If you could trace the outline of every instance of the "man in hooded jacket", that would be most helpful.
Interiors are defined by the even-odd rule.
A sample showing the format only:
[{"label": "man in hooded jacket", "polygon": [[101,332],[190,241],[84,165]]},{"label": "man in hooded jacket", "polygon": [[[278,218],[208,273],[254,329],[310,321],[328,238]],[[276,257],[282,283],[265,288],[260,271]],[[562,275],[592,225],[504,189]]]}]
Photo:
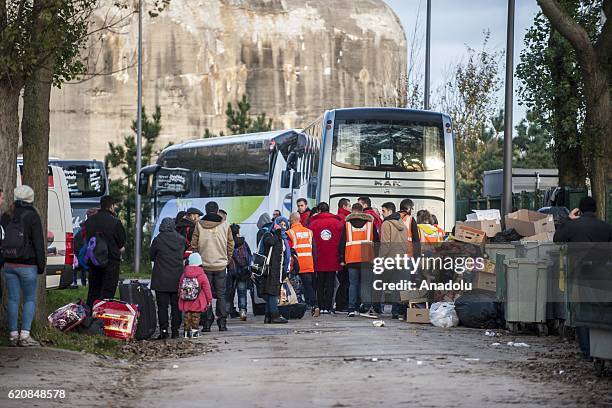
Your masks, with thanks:
[{"label": "man in hooded jacket", "polygon": [[172,218],[167,217],[162,220],[159,229],[159,233],[154,239],[150,248],[150,259],[154,263],[150,288],[156,292],[156,299],[160,332],[158,339],[165,339],[169,337],[168,308],[171,308],[171,338],[178,338],[179,329],[181,322],[181,314],[178,304],[178,287],[180,278],[183,272],[184,237],[175,230],[175,224]]},{"label": "man in hooded jacket", "polygon": [[[394,258],[398,255],[403,256],[408,252],[408,236],[407,227],[403,221],[399,212],[396,212],[396,208],[395,204],[391,202],[387,202],[382,205],[382,212],[384,219],[381,228],[381,239],[379,255],[380,258]],[[395,300],[392,305],[392,318],[397,319],[401,313],[405,313],[405,306],[399,303],[399,299],[391,299]],[[409,277],[401,273],[404,271],[385,271],[385,275],[389,276],[388,281],[396,282],[400,280]],[[395,291],[393,294],[398,295]]]},{"label": "man in hooded jacket", "polygon": [[[217,202],[211,201],[205,205],[206,214],[196,227],[193,233],[191,244],[193,250],[201,255],[203,268],[216,296],[216,314],[219,331],[227,331],[227,309],[225,296],[226,292],[226,269],[233,254],[234,242],[230,227],[218,213],[219,208]],[[210,307],[203,320],[203,331],[209,331],[215,318]]]}]

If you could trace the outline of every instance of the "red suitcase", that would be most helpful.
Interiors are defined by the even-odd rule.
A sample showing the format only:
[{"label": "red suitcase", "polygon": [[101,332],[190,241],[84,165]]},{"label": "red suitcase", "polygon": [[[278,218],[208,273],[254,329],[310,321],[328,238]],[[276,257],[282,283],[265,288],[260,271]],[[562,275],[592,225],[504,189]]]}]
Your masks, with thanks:
[{"label": "red suitcase", "polygon": [[104,324],[104,332],[106,336],[127,341],[133,339],[134,337],[138,321],[138,310],[137,306],[126,302],[114,300],[103,300],[95,302],[92,312],[92,317],[101,319]]}]

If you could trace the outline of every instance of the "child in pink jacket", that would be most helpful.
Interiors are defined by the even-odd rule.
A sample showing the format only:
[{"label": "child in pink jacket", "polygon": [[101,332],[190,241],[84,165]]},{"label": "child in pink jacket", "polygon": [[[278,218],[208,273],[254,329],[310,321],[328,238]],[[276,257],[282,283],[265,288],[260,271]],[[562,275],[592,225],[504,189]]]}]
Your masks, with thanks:
[{"label": "child in pink jacket", "polygon": [[199,328],[200,314],[204,312],[210,307],[212,300],[212,294],[210,284],[203,270],[201,256],[197,253],[193,253],[188,257],[188,262],[180,279],[178,291],[179,295],[179,309],[184,312],[184,337],[199,337]]}]

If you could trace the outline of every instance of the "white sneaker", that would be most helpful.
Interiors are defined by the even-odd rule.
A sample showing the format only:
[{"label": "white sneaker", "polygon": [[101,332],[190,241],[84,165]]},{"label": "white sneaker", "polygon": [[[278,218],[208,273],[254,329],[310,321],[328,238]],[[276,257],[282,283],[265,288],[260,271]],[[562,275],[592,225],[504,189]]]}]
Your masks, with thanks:
[{"label": "white sneaker", "polygon": [[348,317],[355,317],[356,315],[355,311],[350,311],[352,312],[348,312]]},{"label": "white sneaker", "polygon": [[18,341],[18,345],[22,347],[40,347],[40,343],[35,340],[29,335],[25,336],[20,336]]},{"label": "white sneaker", "polygon": [[19,345],[19,336],[15,336],[13,337],[9,337],[9,346],[14,347],[15,347]]}]

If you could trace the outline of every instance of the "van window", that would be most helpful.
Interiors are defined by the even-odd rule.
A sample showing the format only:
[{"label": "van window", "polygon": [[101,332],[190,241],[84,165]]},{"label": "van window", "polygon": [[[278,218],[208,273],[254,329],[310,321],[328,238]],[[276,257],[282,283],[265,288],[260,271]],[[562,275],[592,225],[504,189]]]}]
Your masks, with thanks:
[{"label": "van window", "polygon": [[60,204],[59,196],[57,192],[49,189],[48,194],[48,215],[47,219],[48,225],[47,227],[49,231],[53,232],[55,236],[55,240],[63,240],[65,231],[63,223],[63,217],[64,213]]}]

